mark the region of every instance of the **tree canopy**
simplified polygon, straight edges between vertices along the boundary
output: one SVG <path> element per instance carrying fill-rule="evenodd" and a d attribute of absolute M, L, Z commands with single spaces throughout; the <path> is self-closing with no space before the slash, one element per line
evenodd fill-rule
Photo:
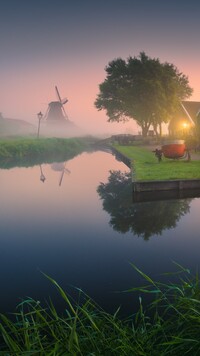
<path fill-rule="evenodd" d="M 180 105 L 180 101 L 190 97 L 193 91 L 189 84 L 188 78 L 182 73 L 172 64 L 166 62 L 162 64 L 159 59 L 149 57 L 142 51 L 138 57 L 129 57 L 126 61 L 120 58 L 112 60 L 105 69 L 106 73 L 106 78 L 104 82 L 99 85 L 99 93 L 94 104 L 98 110 L 105 109 L 108 117 L 108 121 L 125 121 L 131 119 L 135 120 L 142 130 L 143 136 L 146 136 L 151 125 L 152 125 L 156 133 L 163 122 L 167 123 Z"/>

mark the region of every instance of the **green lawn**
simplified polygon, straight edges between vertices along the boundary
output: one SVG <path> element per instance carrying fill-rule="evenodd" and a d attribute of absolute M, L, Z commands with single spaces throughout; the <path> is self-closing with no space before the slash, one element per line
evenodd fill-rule
<path fill-rule="evenodd" d="M 134 179 L 138 181 L 145 180 L 163 180 L 186 179 L 200 179 L 200 160 L 193 160 L 189 161 L 185 160 L 172 160 L 164 158 L 160 164 L 152 151 L 142 147 L 113 145 L 116 149 L 129 158 L 130 158 L 133 164 L 133 168 L 132 171 Z"/>

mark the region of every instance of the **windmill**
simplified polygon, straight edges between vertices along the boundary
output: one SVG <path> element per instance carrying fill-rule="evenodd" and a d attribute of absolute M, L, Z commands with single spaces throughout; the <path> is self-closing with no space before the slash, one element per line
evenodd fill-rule
<path fill-rule="evenodd" d="M 58 100 L 57 101 L 53 101 L 48 104 L 47 113 L 46 111 L 45 117 L 48 123 L 54 123 L 69 122 L 69 120 L 66 112 L 64 106 L 68 101 L 68 99 L 67 98 L 61 99 L 60 93 L 59 92 L 57 86 L 55 86 L 56 95 Z"/>

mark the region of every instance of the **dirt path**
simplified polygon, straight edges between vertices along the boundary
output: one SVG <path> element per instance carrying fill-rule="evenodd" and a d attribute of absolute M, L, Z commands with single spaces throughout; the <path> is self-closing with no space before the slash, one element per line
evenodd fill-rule
<path fill-rule="evenodd" d="M 191 160 L 196 160 L 200 161 L 200 152 L 194 152 L 192 151 L 190 152 L 191 156 Z"/>

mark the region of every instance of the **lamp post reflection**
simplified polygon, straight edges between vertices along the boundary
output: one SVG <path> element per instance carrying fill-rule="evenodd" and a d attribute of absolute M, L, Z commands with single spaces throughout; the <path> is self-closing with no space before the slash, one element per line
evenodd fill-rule
<path fill-rule="evenodd" d="M 46 179 L 46 178 L 43 173 L 41 164 L 40 167 L 40 181 L 42 181 L 44 183 Z"/>
<path fill-rule="evenodd" d="M 69 175 L 72 172 L 67 168 L 66 167 L 66 162 L 55 162 L 51 164 L 51 169 L 54 171 L 62 173 L 60 175 L 59 182 L 59 186 L 61 186 L 63 179 L 65 173 Z M 40 181 L 42 181 L 44 183 L 46 179 L 46 177 L 43 172 L 42 165 L 42 164 L 39 165 L 40 169 Z"/>

